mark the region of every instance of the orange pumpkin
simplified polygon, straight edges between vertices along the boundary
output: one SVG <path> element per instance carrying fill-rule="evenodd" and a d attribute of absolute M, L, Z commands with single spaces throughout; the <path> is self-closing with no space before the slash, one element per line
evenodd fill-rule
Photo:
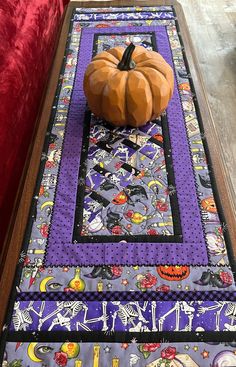
<path fill-rule="evenodd" d="M 174 82 L 173 71 L 160 54 L 154 51 L 150 51 L 141 46 L 135 46 L 131 43 L 125 50 L 123 47 L 116 47 L 98 54 L 87 67 L 84 78 L 84 92 L 91 110 L 96 116 L 103 118 L 110 122 L 116 126 L 121 126 L 130 125 L 134 127 L 142 126 L 147 122 L 159 116 L 166 109 L 173 92 Z"/>
<path fill-rule="evenodd" d="M 156 269 L 159 276 L 164 279 L 170 281 L 179 281 L 185 279 L 189 276 L 190 272 L 190 270 L 189 266 L 185 265 L 167 266 L 169 265 L 161 265 L 156 268 Z"/>
<path fill-rule="evenodd" d="M 211 213 L 217 213 L 217 210 L 215 202 L 213 197 L 208 197 L 202 200 L 201 201 L 201 205 L 203 209 Z"/>

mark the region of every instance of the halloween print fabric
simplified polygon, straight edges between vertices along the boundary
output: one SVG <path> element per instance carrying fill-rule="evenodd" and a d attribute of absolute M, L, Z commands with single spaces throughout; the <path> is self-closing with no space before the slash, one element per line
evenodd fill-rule
<path fill-rule="evenodd" d="M 199 109 L 175 11 L 171 6 L 154 7 L 90 8 L 75 8 L 72 17 L 60 76 L 46 136 L 36 185 L 8 312 L 3 330 L 0 353 L 2 365 L 6 367 L 30 366 L 119 367 L 127 366 L 148 367 L 236 367 L 236 345 L 234 338 L 236 327 L 236 298 L 233 257 L 228 237 L 228 229 L 223 216 L 215 184 Z M 159 52 L 174 69 L 175 79 L 175 91 L 166 112 L 158 119 L 149 122 L 142 128 L 115 128 L 93 115 L 87 106 L 82 87 L 84 71 L 95 54 L 116 46 L 127 46 L 130 42 Z"/>
<path fill-rule="evenodd" d="M 103 122 L 96 120 L 93 115 L 90 125 L 89 141 L 86 164 L 87 170 L 85 177 L 85 188 L 83 210 L 78 206 L 78 216 L 75 225 L 79 227 L 78 236 L 104 236 L 115 235 L 119 236 L 152 235 L 173 235 L 173 225 L 165 158 L 164 154 L 161 121 L 148 123 L 143 129 L 115 129 L 111 131 Z M 81 192 L 79 189 L 77 202 L 80 202 Z M 80 180 L 84 179 L 81 174 Z"/>

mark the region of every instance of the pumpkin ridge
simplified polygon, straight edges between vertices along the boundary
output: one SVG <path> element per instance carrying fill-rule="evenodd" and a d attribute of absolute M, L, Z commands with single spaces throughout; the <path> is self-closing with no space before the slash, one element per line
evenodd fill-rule
<path fill-rule="evenodd" d="M 105 60 L 107 64 L 108 63 L 111 63 L 111 66 L 107 65 L 104 65 L 104 67 L 110 67 L 117 68 L 117 65 L 111 61 Z M 91 63 L 97 62 L 105 59 L 102 58 L 100 58 L 98 59 L 92 60 Z"/>
<path fill-rule="evenodd" d="M 107 52 L 116 58 L 118 63 L 122 60 L 120 60 L 114 55 L 114 54 L 109 51 L 113 49 L 110 49 L 105 52 Z M 125 48 L 124 49 L 125 51 Z"/>
<path fill-rule="evenodd" d="M 139 65 L 137 63 L 137 67 L 146 67 L 154 70 L 160 73 L 165 79 L 168 83 L 170 88 L 170 99 L 173 93 L 171 82 L 161 70 L 154 67 L 155 66 L 151 66 Z"/>
<path fill-rule="evenodd" d="M 138 63 L 143 61 L 145 60 L 139 61 L 135 60 L 138 58 L 139 58 L 139 57 L 141 53 L 143 58 L 146 54 L 147 55 L 147 59 L 144 61 L 148 61 L 150 58 L 148 57 L 148 53 L 151 52 L 146 50 L 146 49 L 143 50 L 139 48 L 143 46 L 136 46 L 134 51 L 133 54 L 133 58 L 134 62 L 138 64 Z"/>
<path fill-rule="evenodd" d="M 106 81 L 108 80 L 103 80 L 103 84 L 102 89 L 100 95 L 100 105 L 98 117 L 100 115 L 102 115 L 102 106 L 103 92 L 106 85 Z M 94 69 L 96 70 L 92 72 L 89 77 L 90 79 L 90 76 L 94 74 L 94 73 L 98 71 L 98 70 Z M 99 73 L 103 68 L 106 68 L 106 66 L 102 67 L 100 70 L 99 68 Z M 114 70 L 115 71 L 116 71 L 115 67 Z"/>
<path fill-rule="evenodd" d="M 101 109 L 103 112 L 103 102 L 104 94 L 104 90 L 107 84 L 106 82 L 105 82 L 101 92 L 101 98 L 100 103 Z"/>
<path fill-rule="evenodd" d="M 169 100 L 170 100 L 173 94 L 174 87 L 173 89 L 171 82 L 164 74 L 161 70 L 154 69 L 156 68 L 154 67 L 150 67 L 151 69 L 158 71 L 164 78 L 168 84 L 170 89 Z M 148 68 L 149 68 L 149 66 L 147 66 Z"/>
<path fill-rule="evenodd" d="M 163 111 L 163 106 L 161 103 L 157 104 L 157 101 L 162 100 L 160 99 L 166 98 L 167 95 L 165 95 L 161 94 L 161 88 L 162 88 L 164 84 L 166 84 L 165 88 L 169 89 L 169 85 L 168 83 L 162 74 L 158 72 L 158 70 L 151 68 L 158 76 L 160 85 L 160 87 L 158 83 L 158 97 L 157 95 L 154 87 L 152 83 L 151 82 L 151 78 L 149 81 L 148 77 L 149 72 L 147 67 L 143 67 L 142 69 L 137 68 L 137 71 L 139 71 L 143 73 L 145 76 L 145 72 L 147 74 L 146 78 L 148 81 L 150 85 L 149 85 L 152 91 L 153 99 L 153 116 L 154 116 L 158 117 Z M 169 100 L 169 95 L 168 98 Z"/>
<path fill-rule="evenodd" d="M 125 86 L 125 92 L 124 90 L 125 98 L 125 116 L 127 116 L 127 121 L 129 121 L 129 115 L 130 115 L 128 110 L 127 101 L 127 97 L 126 99 L 127 95 L 127 88 L 128 84 L 129 72 L 127 72 L 127 76 Z"/>
<path fill-rule="evenodd" d="M 106 52 L 108 51 L 104 51 L 101 53 L 96 55 L 92 60 L 92 62 L 96 61 L 97 60 L 106 60 L 104 61 L 112 63 L 117 66 L 116 59 L 117 59 L 113 54 Z M 116 60 L 114 60 L 114 61 L 110 59 L 108 55 L 109 55 Z"/>
<path fill-rule="evenodd" d="M 150 68 L 157 71 L 161 74 L 162 74 L 165 79 L 168 80 L 165 73 L 163 72 L 165 71 L 160 70 L 157 65 L 157 67 L 154 66 L 156 65 L 151 66 L 147 65 L 146 66 L 144 61 L 143 65 L 137 65 L 137 67 L 143 67 Z"/>
<path fill-rule="evenodd" d="M 108 81 L 114 77 L 119 73 L 120 73 L 120 70 L 119 69 L 115 69 L 117 70 L 113 70 L 115 71 L 105 82 L 104 88 L 102 89 L 101 96 L 102 94 L 101 101 L 101 108 L 103 111 L 103 102 L 104 94 L 104 90 L 108 83 Z"/>
<path fill-rule="evenodd" d="M 146 76 L 143 72 L 142 70 L 135 69 L 134 72 L 139 72 L 143 75 L 146 80 L 150 90 L 152 98 L 152 114 L 151 118 L 154 114 L 154 107 L 153 109 L 154 105 L 154 95 L 152 89 L 150 85 L 150 83 Z"/>
<path fill-rule="evenodd" d="M 136 65 L 138 66 L 136 67 L 140 67 L 140 68 L 144 67 L 153 69 L 157 71 L 165 77 L 166 80 L 166 75 L 159 69 L 154 67 L 154 66 L 145 65 L 140 65 L 141 63 L 140 63 Z M 142 64 L 146 63 L 144 62 L 142 63 Z"/>
<path fill-rule="evenodd" d="M 153 106 L 149 104 L 152 103 L 152 92 L 150 88 L 149 82 L 148 82 L 146 77 L 135 68 L 134 70 L 130 71 L 129 70 L 130 75 L 130 79 L 133 75 L 134 80 L 131 85 L 133 84 L 133 89 L 132 86 L 130 88 L 130 80 L 129 81 L 129 85 L 128 89 L 132 89 L 128 91 L 128 97 L 129 95 L 128 101 L 129 111 L 131 111 L 130 115 L 132 116 L 131 120 L 137 118 L 137 117 L 137 112 L 139 117 L 142 121 L 142 125 L 144 125 L 151 119 L 152 115 Z M 145 87 L 143 85 L 140 90 L 140 95 L 138 92 L 138 88 L 136 84 L 139 80 L 143 80 Z M 134 112 L 131 108 L 130 103 L 132 100 L 132 95 L 135 95 L 135 98 L 133 98 L 135 111 Z M 132 122 L 132 126 L 137 127 L 141 126 L 141 124 L 137 125 Z M 148 99 L 145 99 L 149 97 L 151 101 L 148 101 Z M 130 97 L 131 101 L 129 101 Z M 133 116 L 133 112 L 135 113 Z"/>
<path fill-rule="evenodd" d="M 114 61 L 114 63 L 110 60 L 107 59 L 103 57 L 99 58 L 98 58 L 94 60 L 91 61 L 94 62 L 100 60 L 105 60 L 105 61 L 110 63 L 114 65 L 114 66 L 118 66 L 117 65 Z"/>
<path fill-rule="evenodd" d="M 102 67 L 98 70 L 100 71 L 105 68 L 110 68 L 115 70 L 117 68 L 114 68 L 110 66 L 105 65 L 105 66 Z M 99 71 L 96 69 L 94 70 L 89 74 L 89 79 L 95 72 Z"/>
<path fill-rule="evenodd" d="M 98 70 L 98 69 L 96 69 L 92 71 L 90 75 L 89 73 L 89 79 L 90 77 L 90 76 L 94 74 L 94 73 L 98 71 Z M 105 67 L 104 65 L 101 69 L 100 67 L 99 71 L 100 71 L 105 68 L 107 68 L 106 64 Z M 107 67 L 110 68 L 114 70 L 115 72 L 116 70 L 116 68 L 113 68 L 109 66 Z"/>
<path fill-rule="evenodd" d="M 104 90 L 106 86 L 106 83 L 104 83 L 104 85 L 102 89 L 101 96 L 100 104 L 101 108 L 100 106 L 101 110 L 102 112 L 103 111 L 103 102 L 104 94 Z M 103 113 L 103 112 L 100 114 L 102 115 Z"/>

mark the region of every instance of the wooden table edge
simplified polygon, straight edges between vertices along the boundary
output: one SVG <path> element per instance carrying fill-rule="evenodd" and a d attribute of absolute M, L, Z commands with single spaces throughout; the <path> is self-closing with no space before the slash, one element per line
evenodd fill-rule
<path fill-rule="evenodd" d="M 193 43 L 189 33 L 184 13 L 181 5 L 176 1 L 175 7 L 180 24 L 181 36 L 183 40 L 185 48 L 185 51 L 193 80 L 197 99 L 199 104 L 200 111 L 203 122 L 205 135 L 209 149 L 211 161 L 216 183 L 218 193 L 219 193 L 221 203 L 224 215 L 227 225 L 231 244 L 233 245 L 236 240 L 236 200 L 231 180 L 226 168 L 227 166 L 223 154 L 219 137 L 216 131 L 216 126 L 212 114 L 209 103 L 205 86 L 203 80 Z M 236 253 L 236 247 L 234 244 L 234 257 Z"/>
<path fill-rule="evenodd" d="M 201 74 L 186 22 L 182 7 L 176 0 L 168 1 L 157 0 L 153 1 L 137 0 L 129 0 L 119 1 L 91 1 L 85 2 L 81 1 L 77 1 L 69 3 L 66 12 L 50 77 L 34 143 L 33 149 L 21 196 L 20 203 L 14 221 L 12 232 L 8 239 L 7 246 L 8 249 L 2 275 L 0 282 L 0 328 L 2 328 L 15 274 L 16 269 L 22 245 L 24 235 L 28 219 L 28 215 L 38 173 L 38 169 L 45 135 L 49 119 L 63 59 L 66 41 L 72 12 L 75 7 L 88 7 L 129 6 L 133 5 L 137 6 L 174 5 L 180 23 L 180 28 L 185 47 L 185 50 L 193 79 L 203 121 L 214 171 L 218 190 L 221 200 L 224 213 L 229 230 L 231 243 L 234 243 L 236 239 L 236 225 L 234 197 L 232 185 L 231 181 L 226 171 L 226 166 L 221 149 L 219 138 L 216 133 L 215 125 L 213 120 Z"/>

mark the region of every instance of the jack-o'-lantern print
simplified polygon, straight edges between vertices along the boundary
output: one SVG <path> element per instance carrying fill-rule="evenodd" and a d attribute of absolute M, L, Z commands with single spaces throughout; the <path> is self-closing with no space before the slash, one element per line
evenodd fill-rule
<path fill-rule="evenodd" d="M 113 204 L 117 205 L 121 205 L 127 202 L 127 198 L 128 199 L 125 193 L 123 192 L 125 191 L 123 191 L 119 193 L 112 201 Z"/>
<path fill-rule="evenodd" d="M 186 265 L 178 265 L 174 266 L 170 265 L 161 265 L 156 268 L 156 269 L 159 276 L 164 279 L 170 281 L 179 281 L 185 279 L 189 276 L 190 272 L 190 267 Z"/>
<path fill-rule="evenodd" d="M 202 200 L 201 201 L 201 205 L 203 209 L 211 213 L 217 213 L 217 210 L 215 202 L 213 197 L 208 197 Z"/>

